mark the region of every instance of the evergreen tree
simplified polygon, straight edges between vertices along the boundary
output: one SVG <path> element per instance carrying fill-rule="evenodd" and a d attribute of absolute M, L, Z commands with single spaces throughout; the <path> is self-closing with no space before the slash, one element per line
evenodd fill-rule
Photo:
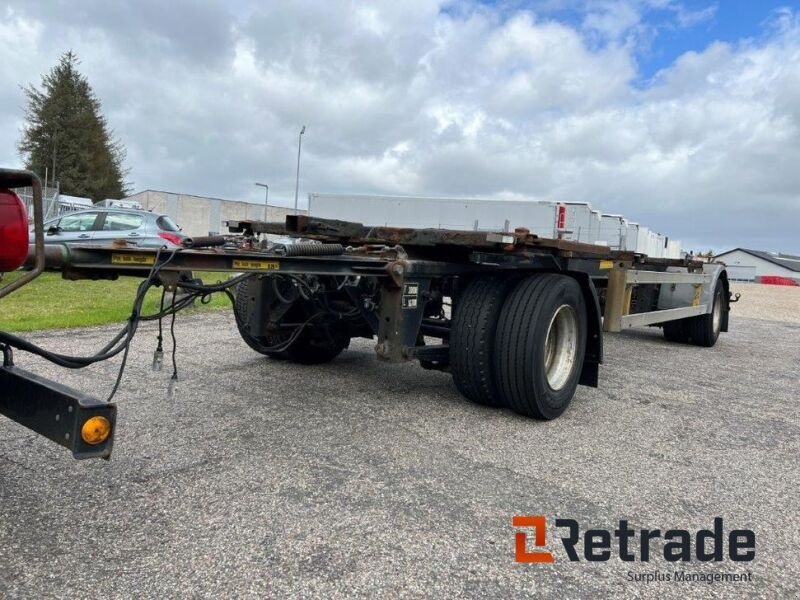
<path fill-rule="evenodd" d="M 61 193 L 91 198 L 95 202 L 108 198 L 118 199 L 124 197 L 128 191 L 124 178 L 126 172 L 123 167 L 125 149 L 119 141 L 114 139 L 101 112 L 101 107 L 86 78 L 78 70 L 79 60 L 71 50 L 62 55 L 58 64 L 42 77 L 42 90 L 30 85 L 23 89 L 27 98 L 26 123 L 18 148 L 26 161 L 26 167 L 43 177 L 46 167 L 59 183 Z"/>

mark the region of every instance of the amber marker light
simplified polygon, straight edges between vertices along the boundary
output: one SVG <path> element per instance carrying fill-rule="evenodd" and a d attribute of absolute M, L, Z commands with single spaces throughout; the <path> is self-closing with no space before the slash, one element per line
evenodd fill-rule
<path fill-rule="evenodd" d="M 88 419 L 83 425 L 81 429 L 81 436 L 84 442 L 91 445 L 95 445 L 100 444 L 106 441 L 110 435 L 111 431 L 111 424 L 109 420 L 102 416 L 95 416 Z"/>

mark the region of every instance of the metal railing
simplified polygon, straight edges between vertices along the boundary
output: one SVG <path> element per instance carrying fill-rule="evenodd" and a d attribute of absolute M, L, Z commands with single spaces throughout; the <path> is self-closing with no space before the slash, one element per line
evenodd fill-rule
<path fill-rule="evenodd" d="M 59 215 L 62 211 L 59 202 L 59 192 L 58 188 L 48 187 L 42 187 L 42 202 L 43 220 L 47 220 Z M 24 203 L 28 213 L 29 219 L 33 220 L 34 212 L 34 199 L 33 188 L 29 187 L 22 187 L 14 190 Z"/>

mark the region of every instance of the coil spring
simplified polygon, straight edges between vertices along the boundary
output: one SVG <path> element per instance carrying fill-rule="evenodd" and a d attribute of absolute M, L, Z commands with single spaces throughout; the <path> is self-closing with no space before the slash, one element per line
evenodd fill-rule
<path fill-rule="evenodd" d="M 295 256 L 313 256 L 336 255 L 340 255 L 344 253 L 344 248 L 341 244 L 335 243 L 314 243 L 302 242 L 304 243 L 288 244 L 283 247 L 284 255 L 288 257 Z"/>

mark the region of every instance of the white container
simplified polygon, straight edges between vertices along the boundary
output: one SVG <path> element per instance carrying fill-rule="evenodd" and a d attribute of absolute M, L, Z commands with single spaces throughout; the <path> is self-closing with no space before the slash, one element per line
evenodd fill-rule
<path fill-rule="evenodd" d="M 625 250 L 635 252 L 640 252 L 637 248 L 638 244 L 638 235 L 640 227 L 638 223 L 630 222 L 628 224 L 626 236 L 625 241 Z"/>
<path fill-rule="evenodd" d="M 309 197 L 309 215 L 320 218 L 357 222 L 370 226 L 378 226 L 490 231 L 512 231 L 520 226 L 543 238 L 557 238 L 560 232 L 562 239 L 606 246 L 612 250 L 632 251 L 654 257 L 680 257 L 681 250 L 678 243 L 671 244 L 668 239 L 640 224 L 629 222 L 620 214 L 604 214 L 584 202 L 558 202 L 534 200 L 493 200 L 398 196 L 334 194 L 311 193 Z M 558 226 L 559 205 L 565 210 L 565 222 L 559 233 Z"/>
<path fill-rule="evenodd" d="M 646 254 L 650 257 L 657 258 L 661 257 L 662 254 L 661 249 L 661 244 L 658 233 L 653 231 L 649 231 L 648 234 L 647 250 Z"/>
<path fill-rule="evenodd" d="M 570 232 L 565 234 L 562 238 L 583 243 L 594 243 L 593 233 L 597 234 L 598 226 L 593 227 L 593 212 L 589 203 L 583 202 L 565 202 L 566 210 L 566 229 Z"/>
<path fill-rule="evenodd" d="M 679 240 L 675 240 L 669 239 L 667 245 L 666 258 L 677 259 L 681 258 L 681 243 Z"/>
<path fill-rule="evenodd" d="M 439 228 L 461 230 L 510 231 L 523 226 L 540 237 L 555 238 L 557 203 L 546 201 L 512 201 L 366 195 L 314 194 L 309 194 L 309 214 L 315 217 L 359 222 L 365 225 L 418 228 Z"/>
<path fill-rule="evenodd" d="M 601 238 L 606 241 L 609 247 L 614 250 L 619 250 L 624 249 L 627 232 L 627 222 L 622 215 L 614 214 L 602 214 L 601 219 Z"/>
<path fill-rule="evenodd" d="M 608 244 L 603 239 L 601 235 L 602 225 L 602 218 L 601 211 L 597 210 L 591 210 L 590 217 L 590 224 L 589 243 L 607 246 Z"/>

